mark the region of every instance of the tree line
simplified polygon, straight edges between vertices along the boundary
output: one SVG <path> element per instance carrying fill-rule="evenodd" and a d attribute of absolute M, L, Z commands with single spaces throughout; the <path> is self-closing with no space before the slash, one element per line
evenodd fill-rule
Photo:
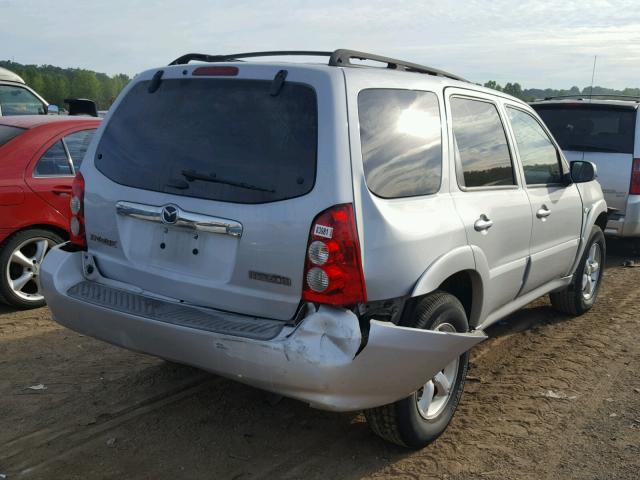
<path fill-rule="evenodd" d="M 95 101 L 100 110 L 108 109 L 119 93 L 131 79 L 125 74 L 109 75 L 89 70 L 76 68 L 62 68 L 49 65 L 25 65 L 10 61 L 0 61 L 0 66 L 12 71 L 22 77 L 26 83 L 50 103 L 66 109 L 64 100 L 70 98 L 87 98 Z"/>
<path fill-rule="evenodd" d="M 490 80 L 482 86 L 503 92 L 529 102 L 538 99 L 543 99 L 548 97 L 572 95 L 620 95 L 640 97 L 640 88 L 626 88 L 622 90 L 618 90 L 599 86 L 588 86 L 581 89 L 577 86 L 572 86 L 569 90 L 561 89 L 539 89 L 535 88 L 523 89 L 519 83 L 507 83 L 503 86 L 492 80 Z"/>
<path fill-rule="evenodd" d="M 10 61 L 0 61 L 0 67 L 6 68 L 20 75 L 25 81 L 30 86 L 46 99 L 50 103 L 63 107 L 65 98 L 86 98 L 96 101 L 99 109 L 108 109 L 119 93 L 131 79 L 125 74 L 109 75 L 85 69 L 73 68 L 62 68 L 49 65 L 25 65 Z M 524 88 L 517 82 L 513 83 L 509 82 L 502 86 L 493 80 L 484 83 L 485 87 L 501 91 L 526 101 L 531 101 L 553 96 L 601 94 L 640 96 L 640 88 L 626 88 L 622 90 L 617 90 L 598 86 L 581 88 L 574 86 L 567 90 L 561 89 L 550 89 Z"/>

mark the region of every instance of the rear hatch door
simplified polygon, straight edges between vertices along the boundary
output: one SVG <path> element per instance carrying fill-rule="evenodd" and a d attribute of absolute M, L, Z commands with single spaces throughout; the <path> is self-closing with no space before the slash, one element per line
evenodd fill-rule
<path fill-rule="evenodd" d="M 339 168 L 349 171 L 347 132 L 333 127 L 346 124 L 344 81 L 340 70 L 309 66 L 249 64 L 237 67 L 228 65 L 168 67 L 162 73 L 146 72 L 122 95 L 107 118 L 94 151 L 89 151 L 82 170 L 86 182 L 85 205 L 88 246 L 103 276 L 140 287 L 144 291 L 184 302 L 249 315 L 283 320 L 292 318 L 300 301 L 305 254 L 311 222 L 317 213 L 334 204 L 352 201 L 349 176 L 339 174 Z M 288 72 L 283 84 L 276 78 L 281 69 Z"/>

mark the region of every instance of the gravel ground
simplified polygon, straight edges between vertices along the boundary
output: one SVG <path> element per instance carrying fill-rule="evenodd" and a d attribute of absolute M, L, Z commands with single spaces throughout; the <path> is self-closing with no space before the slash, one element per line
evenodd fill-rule
<path fill-rule="evenodd" d="M 545 297 L 489 329 L 490 339 L 474 349 L 468 383 L 459 410 L 445 434 L 429 447 L 414 453 L 389 445 L 370 433 L 361 414 L 331 414 L 310 409 L 302 403 L 286 399 L 280 401 L 264 392 L 196 370 L 126 351 L 64 329 L 50 320 L 49 310 L 15 311 L 0 305 L 0 472 L 10 480 L 21 478 L 64 479 L 198 479 L 315 478 L 578 479 L 637 479 L 640 468 L 640 288 L 640 268 L 621 268 L 622 261 L 638 255 L 626 244 L 611 242 L 609 265 L 596 307 L 583 317 L 570 318 L 553 311 Z M 28 388 L 42 384 L 40 391 Z"/>

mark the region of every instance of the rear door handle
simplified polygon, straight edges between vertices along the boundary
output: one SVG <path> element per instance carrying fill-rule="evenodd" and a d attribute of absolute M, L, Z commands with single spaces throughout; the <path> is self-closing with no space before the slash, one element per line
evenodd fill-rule
<path fill-rule="evenodd" d="M 551 210 L 547 208 L 546 204 L 541 206 L 541 207 L 536 213 L 537 218 L 542 219 L 544 219 L 550 215 L 551 215 Z"/>
<path fill-rule="evenodd" d="M 72 186 L 59 185 L 57 186 L 52 187 L 52 192 L 57 195 L 71 195 L 72 191 Z"/>
<path fill-rule="evenodd" d="M 485 214 L 483 214 L 475 221 L 474 225 L 474 229 L 479 232 L 485 232 L 490 228 L 492 227 L 493 223 L 493 221 L 488 218 Z"/>

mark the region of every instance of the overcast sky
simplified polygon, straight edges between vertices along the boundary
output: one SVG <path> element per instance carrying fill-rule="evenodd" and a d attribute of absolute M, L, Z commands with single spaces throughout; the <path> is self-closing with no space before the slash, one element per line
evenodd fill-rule
<path fill-rule="evenodd" d="M 351 48 L 397 57 L 447 70 L 477 82 L 493 79 L 501 83 L 517 81 L 526 87 L 582 87 L 590 84 L 593 56 L 598 55 L 595 84 L 614 88 L 640 87 L 640 5 L 638 0 L 490 1 L 396 1 L 317 1 L 288 0 L 272 1 L 140 0 L 0 0 L 0 58 L 22 63 L 49 64 L 64 67 L 82 67 L 102 72 L 131 74 L 164 64 L 186 52 L 223 53 L 277 49 L 332 50 L 338 48 Z"/>

